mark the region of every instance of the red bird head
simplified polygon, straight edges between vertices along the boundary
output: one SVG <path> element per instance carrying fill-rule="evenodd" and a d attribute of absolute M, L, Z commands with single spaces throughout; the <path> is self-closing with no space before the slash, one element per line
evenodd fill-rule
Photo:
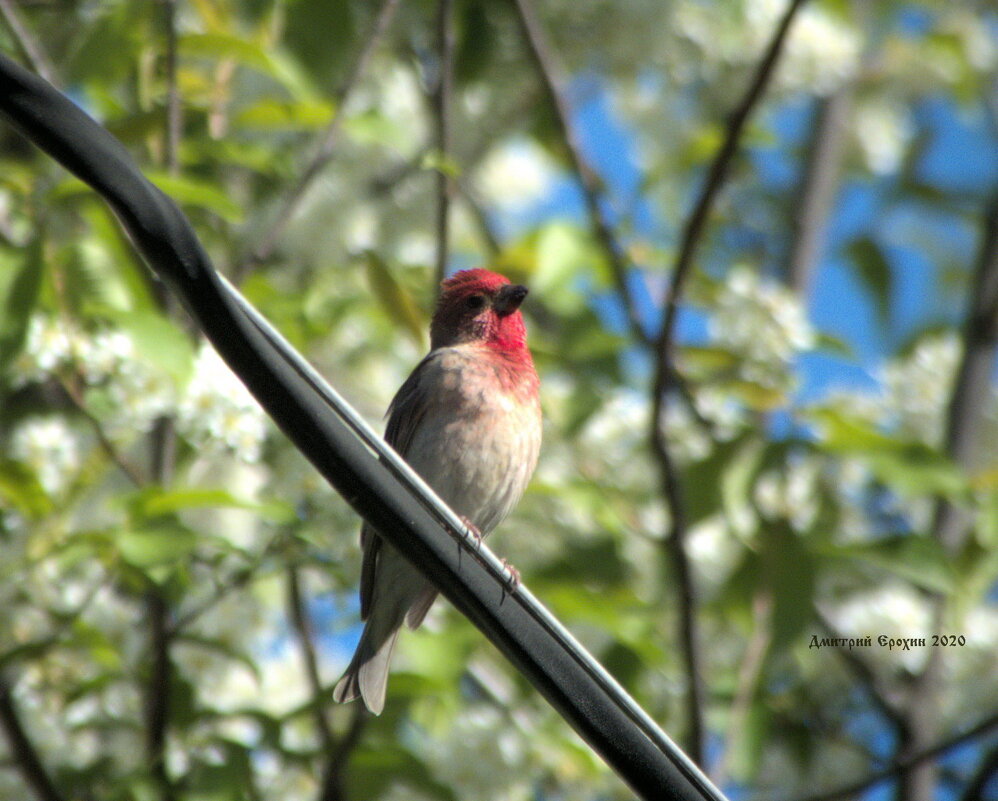
<path fill-rule="evenodd" d="M 485 269 L 477 268 L 457 272 L 441 284 L 441 292 L 431 324 L 431 349 L 466 343 L 480 342 L 503 352 L 526 351 L 526 333 L 523 318 L 519 308 L 528 292 L 527 287 L 512 284 L 503 276 Z"/>

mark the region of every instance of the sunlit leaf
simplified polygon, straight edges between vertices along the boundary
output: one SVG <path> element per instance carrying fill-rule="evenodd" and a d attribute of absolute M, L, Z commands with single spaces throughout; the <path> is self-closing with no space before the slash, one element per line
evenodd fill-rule
<path fill-rule="evenodd" d="M 899 534 L 890 536 L 879 537 L 871 541 L 845 544 L 829 544 L 821 546 L 820 553 L 826 557 L 845 558 L 867 563 L 885 569 L 930 591 L 946 593 L 952 592 L 957 578 L 951 560 L 937 541 L 927 536 L 912 534 Z"/>
<path fill-rule="evenodd" d="M 294 509 L 287 504 L 279 502 L 261 503 L 239 499 L 227 490 L 197 487 L 162 489 L 158 487 L 148 487 L 133 495 L 128 504 L 131 514 L 138 520 L 149 520 L 183 511 L 202 509 L 223 508 L 242 509 L 253 512 L 272 522 L 285 523 L 295 519 Z"/>
<path fill-rule="evenodd" d="M 327 125 L 333 117 L 333 107 L 327 102 L 307 102 L 264 98 L 240 110 L 234 117 L 236 124 L 244 128 L 269 129 L 316 129 Z"/>
<path fill-rule="evenodd" d="M 164 371 L 179 385 L 183 385 L 190 376 L 194 363 L 194 352 L 192 342 L 179 327 L 158 312 L 119 312 L 108 310 L 101 315 L 111 321 L 129 335 L 137 352 L 138 357 Z"/>
<path fill-rule="evenodd" d="M 51 501 L 39 482 L 33 470 L 23 463 L 9 459 L 0 459 L 0 499 L 7 508 L 16 509 L 29 519 L 35 519 L 43 517 L 53 509 Z"/>
<path fill-rule="evenodd" d="M 146 172 L 147 177 L 159 188 L 179 204 L 212 212 L 230 223 L 239 223 L 243 216 L 242 207 L 216 186 L 208 182 L 186 177 L 172 176 L 157 172 Z"/>
<path fill-rule="evenodd" d="M 173 520 L 166 519 L 148 523 L 142 527 L 130 528 L 122 531 L 117 538 L 117 545 L 123 559 L 128 563 L 143 570 L 163 566 L 174 566 L 186 560 L 193 552 L 197 544 L 197 536 L 192 530 Z"/>

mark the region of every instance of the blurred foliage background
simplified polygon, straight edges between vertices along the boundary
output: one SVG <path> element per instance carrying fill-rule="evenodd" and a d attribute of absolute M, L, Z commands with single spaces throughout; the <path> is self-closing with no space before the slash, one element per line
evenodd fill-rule
<path fill-rule="evenodd" d="M 0 46 L 49 78 L 122 140 L 154 181 L 183 205 L 217 266 L 374 422 L 423 351 L 439 269 L 489 264 L 533 289 L 525 312 L 542 381 L 546 443 L 528 495 L 491 543 L 651 713 L 734 798 L 981 799 L 998 797 L 998 400 L 994 380 L 998 278 L 998 14 L 992 2 L 814 0 L 801 4 L 745 128 L 682 285 L 671 284 L 695 201 L 787 5 L 781 0 L 444 0 L 1 0 Z M 106 207 L 7 126 L 0 128 L 0 738 L 0 799 L 452 799 L 565 801 L 628 798 L 628 791 L 469 624 L 440 602 L 421 632 L 403 637 L 385 714 L 375 720 L 327 700 L 357 638 L 358 520 L 289 446 L 139 263 Z M 666 359 L 658 333 L 670 285 L 683 292 Z"/>

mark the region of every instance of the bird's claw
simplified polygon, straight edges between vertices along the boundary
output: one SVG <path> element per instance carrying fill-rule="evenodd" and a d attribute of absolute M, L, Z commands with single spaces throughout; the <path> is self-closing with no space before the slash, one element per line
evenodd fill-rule
<path fill-rule="evenodd" d="M 517 590 L 521 583 L 521 577 L 518 569 L 508 562 L 504 557 L 501 561 L 504 569 L 509 573 L 503 592 L 503 601 L 507 592 L 511 594 Z"/>
<path fill-rule="evenodd" d="M 475 544 L 476 548 L 480 550 L 483 538 L 480 530 L 471 522 L 469 518 L 465 516 L 461 516 L 461 520 L 467 528 Z"/>

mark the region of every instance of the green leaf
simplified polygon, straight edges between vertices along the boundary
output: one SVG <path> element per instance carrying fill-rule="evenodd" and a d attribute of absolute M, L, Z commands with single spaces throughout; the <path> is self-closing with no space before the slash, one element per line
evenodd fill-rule
<path fill-rule="evenodd" d="M 620 555 L 617 541 L 610 536 L 596 539 L 577 542 L 566 548 L 558 558 L 534 571 L 534 575 L 545 580 L 594 583 L 602 586 L 618 584 L 626 578 L 627 572 Z"/>
<path fill-rule="evenodd" d="M 328 124 L 333 117 L 334 109 L 330 103 L 321 101 L 315 102 L 298 101 L 264 98 L 240 110 L 235 116 L 235 123 L 244 128 L 251 128 L 265 130 L 294 129 L 318 129 Z"/>
<path fill-rule="evenodd" d="M 38 480 L 35 472 L 23 463 L 8 459 L 0 459 L 0 499 L 5 507 L 15 509 L 30 520 L 39 519 L 50 513 L 53 509 L 52 502 Z"/>
<path fill-rule="evenodd" d="M 238 223 L 243 220 L 243 208 L 212 183 L 187 177 L 171 176 L 161 172 L 146 171 L 146 177 L 165 193 L 181 205 L 203 209 L 213 213 L 230 223 Z"/>
<path fill-rule="evenodd" d="M 346 2 L 331 2 L 327 0 L 291 0 L 281 4 L 284 29 L 282 40 L 293 54 L 296 60 L 317 82 L 328 81 L 332 75 L 337 81 L 344 68 L 355 56 L 360 44 L 355 44 L 358 26 L 357 19 L 359 6 Z M 362 14 L 361 25 L 366 16 Z"/>
<path fill-rule="evenodd" d="M 717 444 L 710 455 L 705 459 L 692 464 L 687 468 L 683 482 L 683 489 L 686 500 L 689 524 L 692 525 L 720 511 L 724 506 L 724 488 L 723 477 L 732 461 L 742 449 L 743 437 L 731 441 Z"/>
<path fill-rule="evenodd" d="M 374 294 L 385 312 L 391 320 L 401 323 L 402 327 L 421 348 L 424 344 L 424 334 L 425 320 L 413 298 L 395 278 L 387 264 L 376 252 L 368 250 L 364 253 L 368 281 Z"/>
<path fill-rule="evenodd" d="M 197 488 L 162 489 L 158 487 L 148 487 L 134 494 L 128 501 L 129 510 L 135 520 L 152 520 L 182 511 L 211 508 L 235 508 L 254 512 L 273 523 L 287 523 L 295 520 L 295 512 L 291 505 L 280 502 L 259 503 L 237 498 L 225 489 Z"/>
<path fill-rule="evenodd" d="M 949 594 L 954 590 L 957 578 L 951 561 L 939 543 L 930 537 L 911 534 L 899 534 L 879 538 L 871 541 L 844 545 L 828 544 L 820 546 L 819 553 L 827 557 L 854 560 L 880 567 L 906 579 L 927 590 Z"/>
<path fill-rule="evenodd" d="M 849 246 L 847 254 L 861 281 L 869 291 L 876 307 L 881 324 L 886 325 L 890 320 L 890 304 L 893 281 L 891 266 L 880 245 L 872 238 L 862 238 L 855 241 Z"/>
<path fill-rule="evenodd" d="M 701 374 L 712 374 L 722 371 L 733 370 L 738 364 L 739 358 L 728 349 L 715 346 L 698 346 L 686 345 L 679 349 L 680 357 L 685 367 L 698 371 Z"/>
<path fill-rule="evenodd" d="M 320 100 L 308 77 L 295 61 L 279 50 L 232 34 L 217 31 L 209 33 L 192 33 L 180 37 L 178 44 L 181 56 L 208 58 L 214 62 L 228 58 L 268 76 L 287 90 L 297 100 Z"/>
<path fill-rule="evenodd" d="M 459 163 L 451 157 L 436 150 L 429 150 L 422 158 L 420 164 L 421 169 L 431 171 L 438 171 L 449 177 L 455 178 L 460 176 L 462 171 Z"/>
<path fill-rule="evenodd" d="M 847 358 L 855 358 L 856 354 L 854 348 L 846 341 L 838 337 L 822 332 L 818 332 L 816 340 L 816 350 L 824 351 L 832 355 Z"/>
<path fill-rule="evenodd" d="M 744 518 L 743 510 L 751 505 L 751 494 L 755 479 L 762 465 L 765 448 L 763 442 L 751 437 L 733 454 L 722 471 L 720 486 L 722 504 L 727 518 L 733 527 L 734 522 Z M 740 531 L 743 535 L 750 532 Z M 756 516 L 752 515 L 750 519 L 754 520 Z"/>
<path fill-rule="evenodd" d="M 44 262 L 41 257 L 42 239 L 39 237 L 34 239 L 25 251 L 21 264 L 9 286 L 0 317 L 0 372 L 4 371 L 22 350 L 24 343 L 30 318 L 37 305 L 44 272 Z"/>
<path fill-rule="evenodd" d="M 194 350 L 191 341 L 179 327 L 157 311 L 122 312 L 106 309 L 101 311 L 101 315 L 120 328 L 131 338 L 139 359 L 149 362 L 165 372 L 179 385 L 184 385 L 190 376 L 194 363 Z"/>
<path fill-rule="evenodd" d="M 865 423 L 853 420 L 833 409 L 826 408 L 813 411 L 812 418 L 819 423 L 823 431 L 822 447 L 829 452 L 863 457 L 871 472 L 889 487 L 905 496 L 941 495 L 953 499 L 965 497 L 967 490 L 967 479 L 957 466 L 936 450 L 922 443 L 890 436 L 875 429 Z"/>
<path fill-rule="evenodd" d="M 814 595 L 816 570 L 813 557 L 800 538 L 785 524 L 771 524 L 762 531 L 761 541 L 762 587 L 772 592 L 773 604 L 771 621 L 773 650 L 777 650 L 795 643 L 799 635 L 811 619 L 812 599 Z"/>
<path fill-rule="evenodd" d="M 162 519 L 136 528 L 128 529 L 120 533 L 117 539 L 118 549 L 123 559 L 129 564 L 142 570 L 163 566 L 174 566 L 187 559 L 193 552 L 197 544 L 197 534 L 177 521 L 169 519 Z"/>
<path fill-rule="evenodd" d="M 733 777 L 743 781 L 754 781 L 763 763 L 764 748 L 771 742 L 772 713 L 764 697 L 756 697 L 751 703 L 732 743 L 731 770 Z"/>

